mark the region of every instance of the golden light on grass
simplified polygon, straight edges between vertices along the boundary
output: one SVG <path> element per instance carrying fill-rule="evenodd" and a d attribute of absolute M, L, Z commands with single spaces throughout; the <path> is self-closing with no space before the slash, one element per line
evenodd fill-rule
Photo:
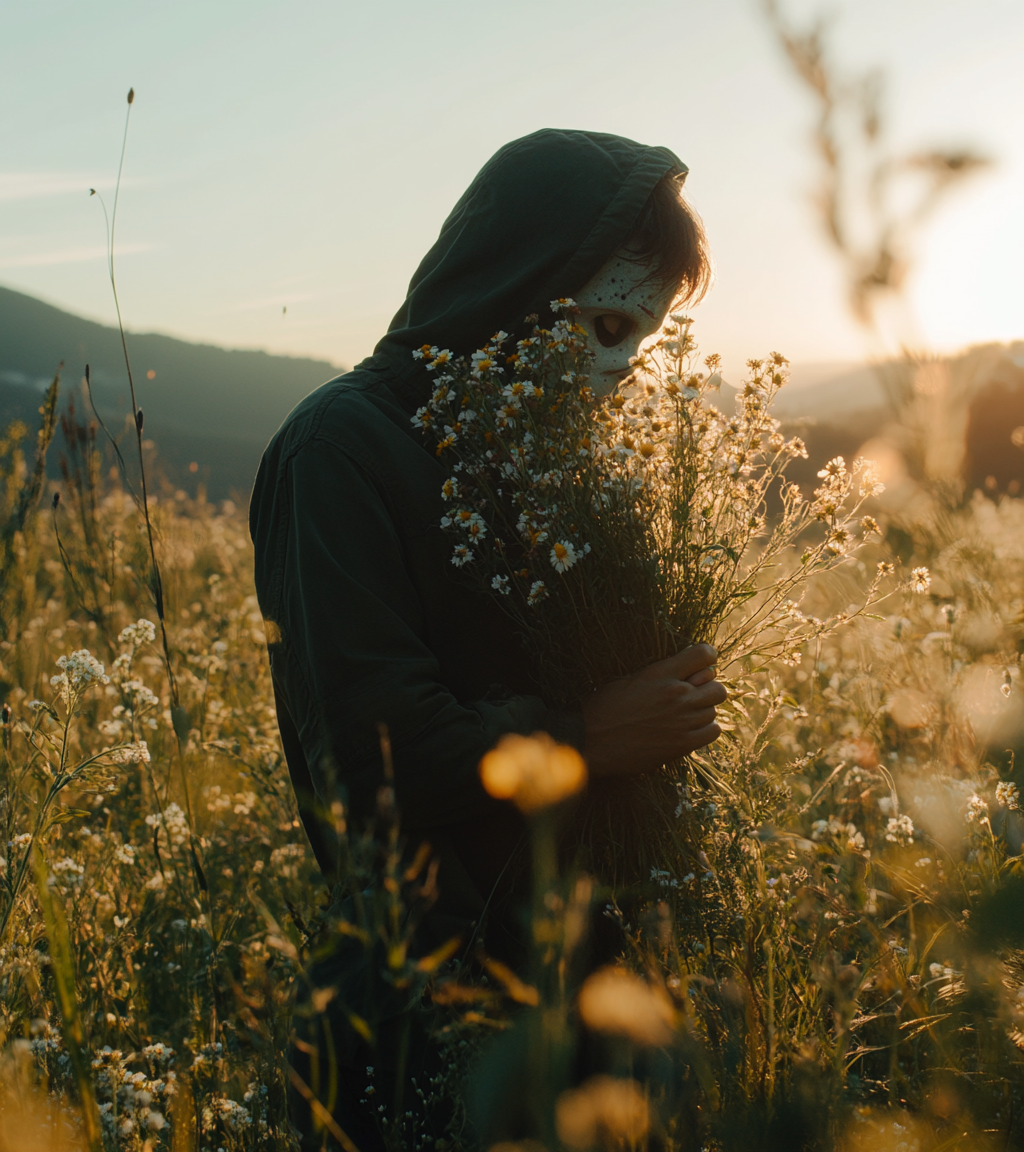
<path fill-rule="evenodd" d="M 54 1096 L 49 1097 L 41 1090 L 29 1040 L 17 1040 L 0 1061 L 0 1152 L 85 1152 L 85 1146 L 73 1108 Z"/>
<path fill-rule="evenodd" d="M 905 688 L 894 695 L 889 704 L 889 712 L 896 724 L 903 728 L 911 729 L 924 728 L 929 724 L 935 713 L 935 706 L 931 698 L 921 691 L 911 688 Z"/>
<path fill-rule="evenodd" d="M 855 1111 L 853 1124 L 849 1126 L 838 1144 L 838 1152 L 921 1152 L 922 1148 L 932 1146 L 930 1127 L 907 1112 L 897 1109 L 892 1110 L 860 1108 Z M 964 1147 L 978 1147 L 973 1141 L 962 1145 Z M 969 1132 L 960 1129 L 964 1137 L 969 1137 Z"/>
<path fill-rule="evenodd" d="M 587 776 L 586 767 L 581 755 L 571 747 L 558 744 L 545 734 L 537 733 L 533 737 L 508 734 L 481 760 L 480 773 L 485 789 L 494 798 L 511 800 L 526 814 L 532 813 L 555 804 L 580 791 L 585 785 Z"/>
<path fill-rule="evenodd" d="M 587 1152 L 592 1149 L 615 1149 L 632 1146 L 644 1139 L 651 1127 L 647 1101 L 638 1083 L 634 1080 L 617 1079 L 607 1076 L 594 1076 L 577 1089 L 562 1093 L 556 1104 L 556 1129 L 560 1141 L 575 1152 Z"/>
<path fill-rule="evenodd" d="M 675 1012 L 669 999 L 661 990 L 653 988 L 638 976 L 618 967 L 609 967 L 596 972 L 587 979 L 580 993 L 578 1002 L 581 1018 L 588 1027 L 596 1031 L 624 1036 L 641 1046 L 661 1046 L 670 1042 L 674 1034 Z"/>

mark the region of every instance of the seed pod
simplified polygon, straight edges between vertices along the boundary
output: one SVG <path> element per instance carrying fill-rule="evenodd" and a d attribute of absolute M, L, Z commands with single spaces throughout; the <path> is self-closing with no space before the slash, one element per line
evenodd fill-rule
<path fill-rule="evenodd" d="M 130 87 L 127 98 L 127 103 L 130 105 L 134 102 L 134 89 Z"/>
<path fill-rule="evenodd" d="M 52 509 L 55 510 L 58 508 L 60 501 L 60 494 L 59 490 L 54 492 L 52 500 Z"/>
<path fill-rule="evenodd" d="M 143 429 L 144 419 L 144 414 L 142 409 L 138 409 L 136 413 L 136 420 L 135 420 L 137 432 L 141 435 Z"/>

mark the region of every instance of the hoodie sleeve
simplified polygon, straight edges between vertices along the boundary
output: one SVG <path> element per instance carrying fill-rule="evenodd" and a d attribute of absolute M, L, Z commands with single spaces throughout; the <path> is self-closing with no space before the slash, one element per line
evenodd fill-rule
<path fill-rule="evenodd" d="M 332 774 L 343 787 L 355 812 L 369 812 L 382 777 L 379 724 L 387 725 L 393 753 L 397 797 L 407 829 L 430 828 L 482 817 L 499 804 L 484 793 L 478 774 L 479 760 L 503 733 L 547 731 L 557 740 L 582 746 L 583 716 L 552 712 L 538 697 L 518 696 L 496 701 L 459 702 L 440 681 L 438 662 L 424 641 L 422 601 L 407 570 L 402 541 L 383 495 L 372 477 L 335 444 L 313 438 L 287 461 L 259 510 L 257 534 L 257 585 L 264 614 L 273 618 L 271 660 L 279 708 L 285 708 L 297 733 L 314 788 L 322 800 L 330 799 Z"/>

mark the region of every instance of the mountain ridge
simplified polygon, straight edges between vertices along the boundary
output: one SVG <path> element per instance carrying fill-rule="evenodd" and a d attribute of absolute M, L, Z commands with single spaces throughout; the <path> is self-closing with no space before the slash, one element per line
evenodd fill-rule
<path fill-rule="evenodd" d="M 211 494 L 222 495 L 250 489 L 263 448 L 292 408 L 308 393 L 345 370 L 327 361 L 196 343 L 156 333 L 126 332 L 139 408 L 144 411 L 146 435 L 158 444 L 161 466 L 175 484 L 203 480 Z M 13 289 L 0 286 L 0 425 L 19 418 L 34 426 L 41 392 L 63 360 L 62 408 L 77 390 L 87 362 L 90 366 L 93 401 L 112 431 L 120 431 L 131 407 L 119 329 L 80 317 Z M 83 417 L 84 396 L 75 405 Z"/>

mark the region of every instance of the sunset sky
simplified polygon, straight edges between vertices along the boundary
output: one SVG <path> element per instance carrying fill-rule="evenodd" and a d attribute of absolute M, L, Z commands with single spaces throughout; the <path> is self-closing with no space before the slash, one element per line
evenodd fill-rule
<path fill-rule="evenodd" d="M 593 0 L 585 5 L 554 0 L 380 0 L 356 5 L 345 0 L 198 0 L 72 3 L 5 4 L 0 29 L 0 282 L 86 316 L 110 322 L 114 313 L 105 277 L 103 215 L 88 187 L 112 196 L 128 87 L 136 87 L 118 230 L 121 303 L 128 327 L 232 346 L 320 356 L 347 366 L 368 353 L 402 300 L 406 283 L 454 202 L 488 156 L 504 142 L 547 125 L 616 132 L 675 150 L 690 166 L 689 196 L 707 224 L 717 267 L 717 287 L 696 313 L 702 347 L 724 353 L 727 368 L 776 347 L 797 363 L 858 359 L 865 342 L 844 311 L 840 272 L 808 207 L 816 170 L 807 144 L 814 108 L 781 57 L 756 0 Z M 836 58 L 849 72 L 877 64 L 887 71 L 894 147 L 971 144 L 998 163 L 955 194 L 927 229 L 911 293 L 924 338 L 940 349 L 1024 337 L 1024 5 L 1018 0 L 850 0 L 836 6 L 832 40 Z M 797 21 L 821 8 L 792 0 L 787 9 Z"/>

